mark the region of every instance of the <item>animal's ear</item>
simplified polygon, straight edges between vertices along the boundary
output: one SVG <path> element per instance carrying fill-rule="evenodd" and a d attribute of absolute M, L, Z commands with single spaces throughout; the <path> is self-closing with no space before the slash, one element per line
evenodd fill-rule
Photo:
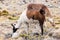
<path fill-rule="evenodd" d="M 14 28 L 16 27 L 12 24 L 10 25 Z"/>
<path fill-rule="evenodd" d="M 45 14 L 45 10 L 44 9 L 40 9 L 39 11 L 42 15 Z"/>

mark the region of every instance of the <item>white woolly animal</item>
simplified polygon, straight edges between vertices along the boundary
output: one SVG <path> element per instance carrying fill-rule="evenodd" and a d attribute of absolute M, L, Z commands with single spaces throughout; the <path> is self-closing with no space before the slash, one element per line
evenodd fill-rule
<path fill-rule="evenodd" d="M 20 28 L 21 24 L 21 23 L 26 22 L 30 21 L 29 20 L 26 15 L 26 13 L 27 9 L 25 10 L 24 10 L 22 14 L 20 16 L 15 27 L 16 28 Z M 12 38 L 18 37 L 18 33 L 14 32 L 16 33 L 13 33 Z"/>
<path fill-rule="evenodd" d="M 28 19 L 27 15 L 26 17 L 26 13 L 27 9 L 23 11 L 19 18 L 15 27 L 16 28 L 20 28 L 21 24 L 22 23 L 27 22 L 31 19 Z M 12 34 L 12 38 L 15 38 L 19 36 L 19 33 L 16 32 Z M 48 21 L 52 23 L 53 23 L 53 18 L 50 18 L 49 16 Z"/>

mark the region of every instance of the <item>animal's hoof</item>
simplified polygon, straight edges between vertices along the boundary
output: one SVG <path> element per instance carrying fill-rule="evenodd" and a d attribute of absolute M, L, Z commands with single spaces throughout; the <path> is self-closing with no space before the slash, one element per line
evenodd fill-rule
<path fill-rule="evenodd" d="M 39 33 L 34 33 L 34 35 L 39 35 Z"/>

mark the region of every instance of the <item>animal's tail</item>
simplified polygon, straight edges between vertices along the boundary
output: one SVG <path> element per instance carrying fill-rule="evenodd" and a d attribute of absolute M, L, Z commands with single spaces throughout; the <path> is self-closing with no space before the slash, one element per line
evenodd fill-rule
<path fill-rule="evenodd" d="M 40 9 L 40 12 L 42 15 L 45 14 L 45 10 L 44 9 Z"/>

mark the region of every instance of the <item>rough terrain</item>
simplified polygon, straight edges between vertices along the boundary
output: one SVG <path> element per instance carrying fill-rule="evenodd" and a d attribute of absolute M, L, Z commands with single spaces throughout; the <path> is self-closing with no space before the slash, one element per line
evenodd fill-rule
<path fill-rule="evenodd" d="M 24 0 L 26 1 L 22 0 L 0 0 L 0 40 L 60 40 L 60 0 Z M 11 23 L 16 23 L 17 19 L 18 21 L 19 15 L 24 11 L 22 10 L 26 9 L 27 5 L 28 4 L 31 3 L 41 3 L 46 5 L 49 9 L 53 16 L 55 24 L 56 24 L 54 27 L 47 21 L 46 20 L 47 26 L 44 26 L 44 34 L 42 37 L 39 25 L 39 22 L 37 21 L 30 22 L 29 24 L 23 23 L 22 23 L 21 27 L 17 32 L 21 33 L 20 34 L 19 37 L 15 38 L 13 38 L 9 37 L 11 36 L 7 37 L 8 35 L 6 34 L 11 34 L 12 32 L 12 28 Z M 37 35 L 35 34 L 38 33 Z M 28 27 L 29 25 L 29 29 Z M 32 20 L 31 19 L 31 21 L 32 21 Z"/>

